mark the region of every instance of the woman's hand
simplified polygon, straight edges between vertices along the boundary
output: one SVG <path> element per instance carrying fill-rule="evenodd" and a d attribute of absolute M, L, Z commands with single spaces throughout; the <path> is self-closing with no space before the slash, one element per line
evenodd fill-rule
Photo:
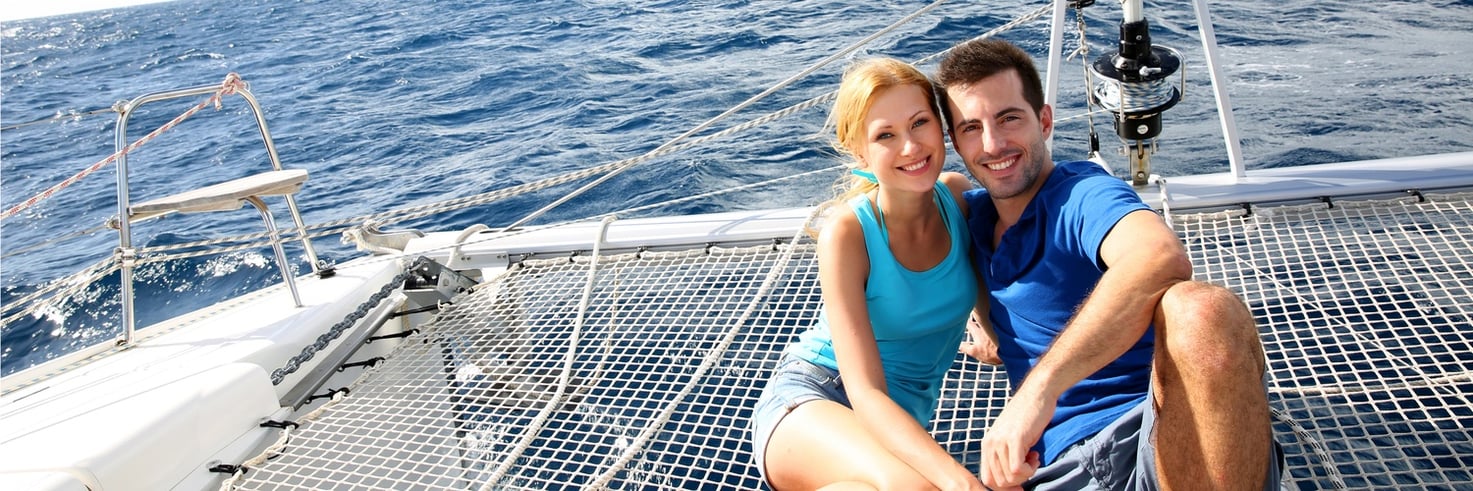
<path fill-rule="evenodd" d="M 996 343 L 987 334 L 975 313 L 968 318 L 967 327 L 970 340 L 964 340 L 959 347 L 959 351 L 972 357 L 982 363 L 990 365 L 999 365 L 1003 362 L 998 355 Z"/>

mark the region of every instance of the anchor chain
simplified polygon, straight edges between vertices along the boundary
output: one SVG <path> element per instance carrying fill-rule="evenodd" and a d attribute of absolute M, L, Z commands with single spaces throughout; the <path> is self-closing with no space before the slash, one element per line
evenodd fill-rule
<path fill-rule="evenodd" d="M 300 353 L 288 360 L 284 366 L 273 371 L 271 377 L 273 385 L 279 385 L 284 381 L 285 377 L 297 371 L 302 364 L 310 360 L 320 351 L 324 349 L 365 316 L 376 306 L 391 294 L 422 266 L 431 261 L 427 257 L 420 256 L 413 264 L 397 275 L 357 307 L 357 309 L 335 324 L 326 332 L 318 336 L 314 343 L 304 347 Z"/>

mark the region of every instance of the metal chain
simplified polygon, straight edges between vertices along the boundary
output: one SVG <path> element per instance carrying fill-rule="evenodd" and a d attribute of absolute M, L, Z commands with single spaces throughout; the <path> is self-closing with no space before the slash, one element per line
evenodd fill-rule
<path fill-rule="evenodd" d="M 403 284 L 405 280 L 422 266 L 431 260 L 422 256 L 412 264 L 385 284 L 380 290 L 372 295 L 355 310 L 318 337 L 314 343 L 304 347 L 300 353 L 288 360 L 284 366 L 273 371 L 271 377 L 273 385 L 279 385 L 284 381 L 285 377 L 297 371 L 302 364 L 312 359 L 317 353 L 325 348 L 366 315 L 376 306 Z"/>

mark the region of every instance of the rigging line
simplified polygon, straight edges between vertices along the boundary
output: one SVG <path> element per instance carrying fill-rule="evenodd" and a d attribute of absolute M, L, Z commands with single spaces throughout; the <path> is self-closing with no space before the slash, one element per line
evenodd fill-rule
<path fill-rule="evenodd" d="M 101 224 L 88 229 L 47 240 L 41 242 L 33 245 L 23 247 L 17 250 L 13 250 L 0 255 L 0 259 L 6 258 L 27 253 L 64 241 L 73 239 L 81 236 L 90 235 L 105 228 L 108 228 L 106 224 Z"/>
<path fill-rule="evenodd" d="M 797 174 L 780 177 L 759 182 L 711 192 L 630 208 L 591 217 L 592 220 L 605 216 L 620 215 L 626 215 L 651 209 L 673 205 L 751 189 L 790 180 L 794 180 L 815 175 L 843 170 L 848 167 L 842 164 L 838 164 L 833 166 Z"/>
<path fill-rule="evenodd" d="M 1076 26 L 1079 45 L 1075 52 L 1081 58 L 1086 92 L 1085 98 L 1086 108 L 1084 115 L 1088 117 L 1088 126 L 1091 135 L 1096 135 L 1095 124 L 1093 116 L 1096 112 L 1107 112 L 1104 108 L 1094 110 L 1094 103 L 1088 92 L 1092 90 L 1093 84 L 1089 58 L 1089 48 L 1086 27 L 1086 20 L 1083 3 L 1079 3 L 1076 9 Z"/>
<path fill-rule="evenodd" d="M 21 123 L 0 127 L 0 131 L 6 131 L 34 125 L 57 122 L 65 120 L 78 120 L 82 118 L 99 114 L 111 112 L 115 113 L 118 112 L 117 107 L 109 107 L 83 112 L 79 112 L 72 110 L 65 113 L 59 112 L 53 116 L 33 121 Z"/>
<path fill-rule="evenodd" d="M 368 220 L 374 220 L 382 226 L 423 217 L 443 212 L 475 206 L 564 184 L 604 172 L 613 171 L 698 145 L 786 117 L 831 101 L 836 96 L 836 90 L 826 93 L 719 132 L 673 145 L 667 144 L 663 151 L 657 150 L 642 155 L 552 177 L 535 182 L 487 192 L 481 194 L 413 207 L 391 210 L 375 214 L 351 217 L 309 226 L 308 230 L 340 226 L 340 231 Z M 985 39 L 1014 28 L 1023 23 L 1038 18 L 1049 10 L 1046 6 L 1034 10 L 973 39 Z M 949 49 L 921 59 L 917 64 L 936 58 L 949 51 Z M 507 230 L 521 224 L 525 219 L 502 229 Z M 252 234 L 250 238 L 264 237 L 265 233 Z M 281 233 L 285 234 L 295 229 L 284 229 Z"/>
<path fill-rule="evenodd" d="M 202 101 L 168 122 L 131 144 L 86 168 L 82 171 L 66 179 L 28 199 L 5 210 L 0 216 L 0 220 L 7 219 L 30 207 L 55 195 L 56 193 L 116 160 L 178 125 L 188 118 L 212 104 L 219 110 L 223 96 L 235 94 L 237 89 L 246 85 L 235 72 L 227 74 L 220 88 L 210 97 Z"/>
<path fill-rule="evenodd" d="M 723 131 L 691 140 L 669 148 L 660 155 L 649 154 L 600 165 L 586 169 L 544 179 L 534 182 L 496 190 L 476 195 L 413 207 L 391 210 L 375 214 L 346 218 L 306 227 L 312 229 L 332 227 L 352 226 L 372 219 L 380 225 L 386 225 L 462 208 L 483 204 L 564 184 L 616 168 L 623 165 L 645 161 L 662 155 L 689 148 L 785 117 L 829 101 L 835 95 L 831 93 L 776 111 Z M 265 232 L 250 234 L 250 238 L 265 237 Z M 283 229 L 281 233 L 285 234 L 296 229 Z"/>
<path fill-rule="evenodd" d="M 51 298 L 58 301 L 78 292 L 119 269 L 115 259 L 110 257 L 88 268 L 65 278 L 51 282 L 49 285 L 12 302 L 7 302 L 7 305 L 24 305 L 25 307 L 0 319 L 0 326 L 7 326 L 12 324 L 22 317 L 36 312 L 46 305 L 36 301 L 41 296 L 55 292 Z"/>
<path fill-rule="evenodd" d="M 1007 23 L 980 35 L 963 42 L 966 42 L 990 38 L 1017 27 L 1022 24 L 1036 19 L 1046 13 L 1052 10 L 1052 4 L 1048 3 L 1032 11 L 1015 18 Z M 926 63 L 950 53 L 954 48 L 954 46 L 922 58 L 911 64 L 917 65 Z"/>
<path fill-rule="evenodd" d="M 310 239 L 341 233 L 356 225 L 373 219 L 378 225 L 386 225 L 499 200 L 551 187 L 594 174 L 626 161 L 622 161 L 513 187 L 493 191 L 472 196 L 414 207 L 388 211 L 376 214 L 346 218 L 307 226 L 306 230 L 322 230 L 307 234 Z M 789 107 L 714 134 L 695 139 L 674 147 L 672 151 L 688 148 L 782 118 L 825 102 L 831 93 Z M 269 244 L 269 232 L 255 232 L 240 235 L 146 248 L 139 252 L 163 252 L 255 240 L 248 247 L 263 247 Z M 783 177 L 729 189 L 620 211 L 624 213 L 702 197 L 708 197 L 778 182 L 782 180 L 801 177 L 817 172 L 825 172 L 833 168 Z M 592 217 L 560 223 L 560 225 L 598 219 L 605 215 L 597 215 Z M 282 235 L 299 234 L 299 230 L 294 227 L 279 230 Z M 216 252 L 228 252 L 246 247 L 237 247 Z"/>
<path fill-rule="evenodd" d="M 837 52 L 781 82 L 691 129 L 658 147 L 646 155 L 662 152 L 693 135 L 710 127 L 716 123 L 801 79 L 823 67 L 846 56 L 874 40 L 892 31 L 937 7 L 946 0 L 937 0 L 877 32 Z M 613 170 L 567 195 L 512 223 L 506 228 L 514 228 L 536 218 L 631 168 L 632 163 Z"/>
<path fill-rule="evenodd" d="M 413 207 L 391 210 L 375 214 L 350 217 L 307 226 L 308 230 L 331 229 L 325 232 L 310 234 L 312 238 L 339 233 L 371 219 L 382 226 L 496 201 L 564 184 L 605 172 L 614 171 L 664 155 L 689 148 L 777 120 L 831 101 L 836 96 L 836 90 L 826 93 L 715 133 L 672 145 L 668 143 L 660 149 L 642 155 L 511 187 L 465 197 Z M 164 246 L 153 250 L 164 251 L 265 238 L 269 235 L 266 231 L 216 239 Z M 1036 19 L 1048 11 L 1046 5 L 972 39 L 985 39 L 1014 28 L 1023 23 Z M 915 63 L 920 64 L 949 52 L 949 49 L 923 58 Z M 507 231 L 527 220 L 524 219 L 502 229 Z M 280 230 L 285 236 L 295 232 L 297 228 Z M 601 215 L 588 218 L 597 219 Z"/>

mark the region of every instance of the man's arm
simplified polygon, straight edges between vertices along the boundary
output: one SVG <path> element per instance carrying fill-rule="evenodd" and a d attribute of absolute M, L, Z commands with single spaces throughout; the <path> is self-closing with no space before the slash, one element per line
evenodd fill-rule
<path fill-rule="evenodd" d="M 1100 259 L 1107 269 L 1092 292 L 1016 391 L 984 440 L 983 483 L 995 488 L 1015 487 L 1035 471 L 1025 461 L 1029 449 L 1037 442 L 1053 415 L 1058 399 L 1063 392 L 1119 357 L 1142 337 L 1149 326 L 1162 296 L 1169 287 L 1191 277 L 1192 269 L 1184 248 L 1175 233 L 1151 210 L 1138 210 L 1123 217 L 1108 233 L 1099 250 Z"/>

